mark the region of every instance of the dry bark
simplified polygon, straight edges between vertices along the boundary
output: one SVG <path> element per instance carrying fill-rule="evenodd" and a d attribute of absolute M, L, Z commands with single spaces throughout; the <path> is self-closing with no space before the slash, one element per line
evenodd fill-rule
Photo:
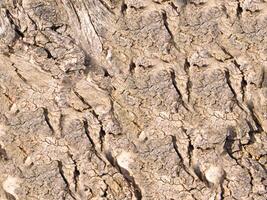
<path fill-rule="evenodd" d="M 0 200 L 88 200 L 165 200 L 267 200 L 267 155 L 267 0 L 42 0 L 1 0 L 0 19 Z"/>

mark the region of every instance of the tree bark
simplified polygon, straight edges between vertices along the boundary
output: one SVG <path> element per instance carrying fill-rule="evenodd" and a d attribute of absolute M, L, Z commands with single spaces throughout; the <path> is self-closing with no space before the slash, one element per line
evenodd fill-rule
<path fill-rule="evenodd" d="M 267 200 L 267 133 L 267 0 L 60 0 L 0 0 L 0 200 L 132 200 Z"/>

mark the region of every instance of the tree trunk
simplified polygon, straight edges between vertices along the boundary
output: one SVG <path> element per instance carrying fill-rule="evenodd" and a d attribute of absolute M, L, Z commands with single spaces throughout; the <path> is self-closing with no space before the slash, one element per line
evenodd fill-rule
<path fill-rule="evenodd" d="M 181 200 L 263 200 L 267 199 L 267 69 L 267 0 L 75 0 L 0 0 L 0 23 L 0 200 L 9 200 Z"/>

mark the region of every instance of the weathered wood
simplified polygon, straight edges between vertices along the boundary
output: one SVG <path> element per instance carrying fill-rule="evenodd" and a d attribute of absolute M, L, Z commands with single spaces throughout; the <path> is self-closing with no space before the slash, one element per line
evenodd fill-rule
<path fill-rule="evenodd" d="M 0 200 L 53 200 L 57 199 L 94 200 L 126 200 L 130 199 L 145 200 L 223 200 L 266 200 L 267 130 L 267 2 L 262 0 L 70 0 L 0 0 Z"/>

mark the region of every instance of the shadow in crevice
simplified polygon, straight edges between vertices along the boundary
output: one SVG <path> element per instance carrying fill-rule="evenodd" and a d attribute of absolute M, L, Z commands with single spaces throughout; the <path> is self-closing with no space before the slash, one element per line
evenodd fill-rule
<path fill-rule="evenodd" d="M 242 15 L 243 11 L 243 8 L 241 6 L 239 0 L 237 5 L 236 12 L 236 16 L 240 19 Z"/>
<path fill-rule="evenodd" d="M 8 157 L 5 149 L 1 147 L 3 146 L 0 145 L 0 160 L 2 160 L 7 161 L 8 159 Z"/>
<path fill-rule="evenodd" d="M 227 132 L 227 136 L 226 136 L 223 148 L 228 155 L 233 158 L 233 151 L 232 151 L 236 136 L 237 136 L 235 131 L 233 127 L 228 127 Z"/>
<path fill-rule="evenodd" d="M 254 130 L 252 126 L 252 128 L 251 131 L 256 132 L 262 132 L 263 130 L 263 129 L 259 120 L 256 115 L 254 111 L 254 109 L 255 111 L 254 106 L 252 102 L 249 102 L 247 105 L 248 108 L 250 112 L 252 118 L 257 128 L 257 130 Z"/>
<path fill-rule="evenodd" d="M 92 56 L 88 56 L 90 55 L 84 50 L 83 51 L 85 56 L 84 59 L 83 64 L 85 67 L 83 70 L 84 75 L 86 76 L 90 73 L 102 74 L 103 77 L 112 77 L 110 73 L 109 73 L 107 68 L 106 68 L 95 60 Z"/>
<path fill-rule="evenodd" d="M 210 187 L 211 186 L 207 180 L 204 174 L 201 170 L 199 166 L 200 165 L 194 165 L 193 168 L 193 170 L 196 175 L 199 179 L 201 181 L 208 187 Z"/>
<path fill-rule="evenodd" d="M 142 198 L 142 193 L 140 187 L 137 185 L 135 180 L 133 176 L 131 176 L 128 170 L 120 166 L 117 161 L 112 155 L 111 152 L 106 152 L 105 155 L 107 159 L 113 167 L 115 167 L 120 173 L 124 177 L 128 184 L 134 191 L 133 191 L 135 196 L 137 200 L 141 200 Z"/>
<path fill-rule="evenodd" d="M 248 120 L 247 123 L 249 127 L 250 131 L 248 132 L 250 139 L 248 144 L 252 144 L 256 142 L 255 133 L 256 132 L 258 131 L 255 131 L 252 125 Z"/>
<path fill-rule="evenodd" d="M 124 0 L 123 0 L 121 4 L 121 8 L 120 12 L 124 15 L 125 15 L 126 11 L 128 8 L 128 7 Z"/>
<path fill-rule="evenodd" d="M 16 200 L 15 196 L 14 196 L 11 194 L 5 191 L 5 195 L 7 200 Z"/>

